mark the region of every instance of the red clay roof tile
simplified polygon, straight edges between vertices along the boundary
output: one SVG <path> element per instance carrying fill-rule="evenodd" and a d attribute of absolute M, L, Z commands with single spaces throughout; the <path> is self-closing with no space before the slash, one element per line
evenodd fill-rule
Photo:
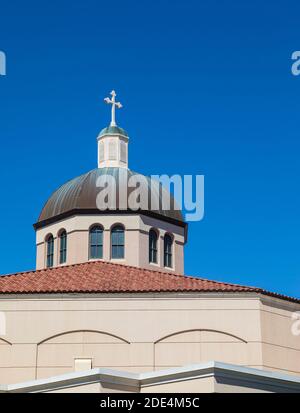
<path fill-rule="evenodd" d="M 200 278 L 181 275 L 173 273 L 167 273 L 101 261 L 90 262 L 42 270 L 0 276 L 0 294 L 39 293 L 132 293 L 155 292 L 254 292 L 272 296 L 300 303 L 298 299 L 284 296 L 279 294 L 268 292 L 259 288 L 214 281 Z"/>

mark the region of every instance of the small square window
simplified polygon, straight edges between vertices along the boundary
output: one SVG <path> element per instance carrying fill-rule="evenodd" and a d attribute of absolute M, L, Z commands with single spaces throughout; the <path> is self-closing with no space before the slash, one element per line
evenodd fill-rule
<path fill-rule="evenodd" d="M 80 371 L 91 370 L 92 368 L 92 359 L 75 359 L 74 362 L 74 370 L 76 371 Z"/>

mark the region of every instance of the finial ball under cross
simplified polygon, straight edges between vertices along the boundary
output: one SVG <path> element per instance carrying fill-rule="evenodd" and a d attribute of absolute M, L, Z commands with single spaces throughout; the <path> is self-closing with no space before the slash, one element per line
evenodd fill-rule
<path fill-rule="evenodd" d="M 110 93 L 112 97 L 110 98 L 105 98 L 104 100 L 107 104 L 111 104 L 112 106 L 111 117 L 111 121 L 110 126 L 116 126 L 115 115 L 115 109 L 116 107 L 120 109 L 121 107 L 122 109 L 122 105 L 120 102 L 116 102 L 116 93 L 114 90 Z"/>

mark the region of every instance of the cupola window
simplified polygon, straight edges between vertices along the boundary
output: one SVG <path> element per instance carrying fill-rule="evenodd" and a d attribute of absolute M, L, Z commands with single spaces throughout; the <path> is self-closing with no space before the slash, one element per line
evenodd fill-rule
<path fill-rule="evenodd" d="M 103 257 L 103 228 L 100 226 L 95 226 L 90 230 L 89 243 L 90 243 L 89 248 L 89 255 L 90 259 L 102 259 Z"/>
<path fill-rule="evenodd" d="M 125 256 L 125 239 L 124 228 L 119 225 L 114 227 L 111 231 L 111 255 L 112 259 L 123 259 Z"/>

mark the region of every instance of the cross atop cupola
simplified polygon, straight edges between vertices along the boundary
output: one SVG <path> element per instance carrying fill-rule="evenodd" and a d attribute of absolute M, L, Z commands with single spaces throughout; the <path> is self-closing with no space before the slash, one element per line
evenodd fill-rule
<path fill-rule="evenodd" d="M 104 99 L 105 102 L 112 105 L 111 114 L 111 121 L 110 126 L 117 126 L 116 123 L 115 111 L 116 107 L 120 109 L 122 108 L 122 104 L 120 102 L 116 102 L 116 93 L 113 89 L 111 93 L 110 93 L 112 97 L 110 98 L 108 97 Z"/>
<path fill-rule="evenodd" d="M 128 136 L 124 129 L 117 126 L 116 121 L 116 108 L 122 108 L 122 104 L 116 101 L 116 92 L 113 90 L 110 94 L 111 98 L 108 97 L 104 99 L 105 103 L 112 105 L 111 112 L 111 120 L 110 125 L 102 130 L 97 138 L 98 142 L 98 168 L 111 167 L 117 167 L 128 168 Z"/>

